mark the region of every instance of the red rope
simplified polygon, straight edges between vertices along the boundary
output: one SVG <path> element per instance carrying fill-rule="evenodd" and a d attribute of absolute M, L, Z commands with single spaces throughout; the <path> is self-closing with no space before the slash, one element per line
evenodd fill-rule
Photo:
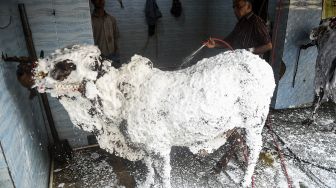
<path fill-rule="evenodd" d="M 283 170 L 287 180 L 288 186 L 290 188 L 292 187 L 291 180 L 288 174 L 287 168 L 286 166 L 284 157 L 282 152 L 280 146 L 276 140 L 274 133 L 272 132 L 272 128 L 269 122 L 269 120 L 267 117 L 266 124 L 272 134 L 273 140 L 275 144 L 277 151 L 279 155 L 282 169 Z M 273 40 L 274 46 L 275 48 L 273 48 L 272 53 L 272 67 L 274 66 L 275 56 L 275 51 L 276 47 L 278 32 L 278 28 L 280 24 L 280 19 L 282 11 L 282 0 L 279 0 L 278 5 L 277 17 L 276 22 L 275 32 Z"/>
<path fill-rule="evenodd" d="M 224 44 L 224 46 L 228 48 L 232 51 L 234 50 L 231 45 L 227 42 L 221 39 L 217 38 L 211 38 L 213 37 L 209 38 L 215 41 L 222 42 L 220 43 Z M 208 41 L 204 42 L 204 44 L 205 44 L 209 42 L 209 39 Z"/>
<path fill-rule="evenodd" d="M 221 39 L 215 38 L 210 38 L 216 41 L 218 41 L 222 43 L 231 50 L 233 50 L 232 46 L 228 43 L 225 41 Z"/>
<path fill-rule="evenodd" d="M 266 124 L 266 125 L 269 129 L 272 134 L 273 140 L 275 144 L 276 148 L 280 158 L 281 166 L 287 180 L 288 186 L 288 188 L 292 188 L 291 179 L 289 176 L 286 164 L 285 163 L 285 159 L 283 153 L 281 152 L 281 148 L 277 141 L 276 140 L 274 133 L 271 131 L 273 131 L 270 122 L 269 124 L 269 120 L 267 117 Z M 248 162 L 248 156 L 247 152 L 248 152 L 246 145 L 247 144 L 244 144 L 244 148 L 243 152 L 244 158 L 246 162 L 247 164 Z M 251 181 L 252 188 L 255 188 L 255 177 L 253 174 L 252 179 L 252 183 Z M 239 138 L 243 140 L 243 138 L 241 137 Z"/>
<path fill-rule="evenodd" d="M 272 129 L 270 122 L 269 124 L 269 120 L 267 117 L 266 124 L 272 134 L 273 140 L 275 144 L 278 154 L 279 155 L 282 169 L 286 177 L 288 185 L 288 188 L 292 188 L 291 180 L 288 174 L 287 168 L 286 166 L 284 157 L 282 151 L 281 153 L 281 149 L 280 146 L 276 140 L 275 136 Z"/>

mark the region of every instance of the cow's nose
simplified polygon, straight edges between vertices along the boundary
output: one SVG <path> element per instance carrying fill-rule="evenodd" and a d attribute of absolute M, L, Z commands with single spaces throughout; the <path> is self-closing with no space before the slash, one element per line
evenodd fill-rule
<path fill-rule="evenodd" d="M 74 63 L 70 63 L 70 69 L 72 70 L 76 70 L 76 65 Z"/>

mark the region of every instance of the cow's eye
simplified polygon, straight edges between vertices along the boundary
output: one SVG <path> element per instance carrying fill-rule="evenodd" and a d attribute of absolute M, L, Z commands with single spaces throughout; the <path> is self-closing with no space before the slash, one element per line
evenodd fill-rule
<path fill-rule="evenodd" d="M 76 70 L 76 65 L 70 60 L 65 60 L 60 62 L 59 62 L 55 64 L 54 68 L 51 72 L 51 76 L 56 80 L 58 80 L 62 81 L 68 77 L 71 73 L 72 71 Z"/>

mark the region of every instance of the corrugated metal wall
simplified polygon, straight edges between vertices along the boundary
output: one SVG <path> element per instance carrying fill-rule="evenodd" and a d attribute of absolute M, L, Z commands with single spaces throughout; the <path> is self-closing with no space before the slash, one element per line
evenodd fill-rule
<path fill-rule="evenodd" d="M 11 177 L 11 176 L 7 163 L 6 159 L 3 152 L 1 144 L 0 145 L 0 187 L 7 188 L 14 188 L 14 183 Z"/>
<path fill-rule="evenodd" d="M 156 66 L 161 67 L 175 67 L 179 66 L 184 58 L 200 47 L 202 42 L 209 38 L 210 36 L 222 38 L 226 36 L 233 28 L 237 20 L 233 13 L 232 4 L 232 0 L 181 0 L 183 8 L 183 13 L 181 17 L 175 18 L 170 14 L 170 10 L 172 1 L 168 0 L 157 0 L 157 3 L 163 15 L 158 24 L 157 40 L 155 36 L 150 38 L 147 47 L 146 43 L 148 39 L 147 34 L 147 26 L 145 21 L 144 8 L 146 1 L 128 0 L 123 1 L 125 9 L 121 9 L 117 0 L 106 1 L 106 9 L 108 13 L 114 16 L 117 20 L 121 36 L 120 41 L 120 51 L 123 63 L 129 61 L 130 57 L 135 54 L 140 54 L 149 58 L 153 61 Z M 216 54 L 224 50 L 209 49 L 205 49 L 196 57 L 194 62 L 202 58 Z M 275 0 L 270 0 L 269 12 L 271 16 L 275 14 Z"/>
<path fill-rule="evenodd" d="M 147 33 L 147 23 L 146 25 L 144 10 L 146 1 L 132 0 L 123 1 L 125 9 L 121 9 L 117 1 L 106 1 L 106 10 L 117 19 L 118 26 L 120 31 L 120 50 L 122 62 L 126 62 L 135 54 L 139 54 L 151 59 L 156 66 L 161 67 L 176 67 L 182 62 L 183 58 L 190 54 L 194 50 L 200 47 L 203 40 L 207 38 L 208 1 L 200 0 L 182 0 L 183 11 L 182 15 L 178 19 L 171 15 L 170 10 L 172 1 L 162 0 L 157 0 L 157 3 L 162 13 L 162 18 L 159 18 L 156 36 L 148 38 Z"/>
<path fill-rule="evenodd" d="M 89 8 L 89 0 L 17 0 L 21 3 L 25 3 L 27 14 L 32 32 L 33 33 L 34 43 L 37 51 L 44 50 L 46 55 L 55 51 L 55 49 L 61 48 L 75 44 L 82 43 L 93 44 L 91 22 Z"/>
<path fill-rule="evenodd" d="M 50 161 L 47 148 L 48 140 L 41 109 L 38 99 L 30 100 L 28 98 L 29 94 L 28 90 L 22 87 L 16 79 L 16 63 L 6 63 L 1 60 L 0 63 L 0 128 L 0 140 L 1 144 L 3 155 L 0 159 L 0 170 L 9 169 L 5 174 L 0 174 L 1 178 L 8 179 L 7 184 L 11 182 L 7 177 L 11 175 L 15 187 L 22 188 L 32 188 L 45 187 L 48 185 L 49 173 L 49 167 Z M 5 52 L 9 55 L 25 56 L 27 53 L 16 1 L 0 0 L 0 26 L 3 27 L 9 23 L 8 27 L 4 29 L 0 29 L 0 51 Z"/>
<path fill-rule="evenodd" d="M 45 52 L 45 56 L 53 52 L 57 49 L 76 44 L 93 44 L 91 21 L 89 4 L 89 0 L 17 0 L 21 3 L 25 4 L 27 13 L 37 54 L 42 50 Z M 58 100 L 49 96 L 49 101 L 55 124 L 57 130 L 61 139 L 68 139 L 72 147 L 78 147 L 88 145 L 87 136 L 89 133 L 83 131 L 73 125 L 70 120 L 68 114 Z"/>
<path fill-rule="evenodd" d="M 299 106 L 303 104 L 311 103 L 313 101 L 314 91 L 315 64 L 317 53 L 316 47 L 312 47 L 301 51 L 294 88 L 292 88 L 295 65 L 299 54 L 298 51 L 301 44 L 309 43 L 309 34 L 312 28 L 318 26 L 321 18 L 322 4 L 322 0 L 301 1 L 295 0 L 291 0 L 289 6 L 288 18 L 287 22 L 286 33 L 284 48 L 282 59 L 286 66 L 286 71 L 278 85 L 278 90 L 275 107 L 277 109 Z"/>
<path fill-rule="evenodd" d="M 172 1 L 162 0 L 157 0 L 157 3 L 162 13 L 162 17 L 158 22 L 158 28 L 157 35 L 150 38 L 147 37 L 147 26 L 145 20 L 144 9 L 146 1 L 128 0 L 123 2 L 125 8 L 121 9 L 118 1 L 106 1 L 106 9 L 108 13 L 114 16 L 117 20 L 120 32 L 120 50 L 122 62 L 127 62 L 133 54 L 140 54 L 151 59 L 156 66 L 161 68 L 172 67 L 177 67 L 182 63 L 183 59 L 201 46 L 202 42 L 212 36 L 223 37 L 231 31 L 236 21 L 232 8 L 232 0 L 182 0 L 183 12 L 180 18 L 176 18 L 169 12 L 172 5 Z M 201 58 L 207 57 L 219 52 L 218 50 L 212 50 L 204 49 L 194 60 L 194 62 Z M 148 39 L 148 44 L 146 43 Z"/>

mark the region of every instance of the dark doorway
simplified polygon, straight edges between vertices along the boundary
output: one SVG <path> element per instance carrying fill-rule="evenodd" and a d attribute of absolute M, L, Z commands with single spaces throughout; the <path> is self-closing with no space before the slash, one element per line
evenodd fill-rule
<path fill-rule="evenodd" d="M 260 17 L 266 22 L 267 22 L 268 14 L 268 0 L 254 0 L 253 3 L 253 12 Z"/>

